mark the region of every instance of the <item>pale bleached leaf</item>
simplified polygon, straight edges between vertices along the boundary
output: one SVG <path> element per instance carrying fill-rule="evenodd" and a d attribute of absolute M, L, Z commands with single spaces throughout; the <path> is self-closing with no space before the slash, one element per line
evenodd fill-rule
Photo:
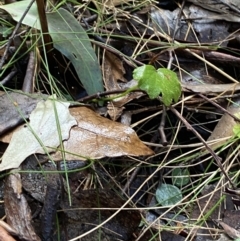
<path fill-rule="evenodd" d="M 47 101 L 42 101 L 38 103 L 34 111 L 31 113 L 29 125 L 27 125 L 18 131 L 13 134 L 11 141 L 9 145 L 2 158 L 2 162 L 0 165 L 0 171 L 13 168 L 17 168 L 29 155 L 36 153 L 45 153 L 46 150 L 50 151 L 59 146 L 60 141 L 68 139 L 71 127 L 77 124 L 75 118 L 70 115 L 68 107 L 69 107 L 69 103 L 57 101 L 54 97 L 49 97 Z M 61 132 L 60 133 L 57 124 L 58 120 Z"/>

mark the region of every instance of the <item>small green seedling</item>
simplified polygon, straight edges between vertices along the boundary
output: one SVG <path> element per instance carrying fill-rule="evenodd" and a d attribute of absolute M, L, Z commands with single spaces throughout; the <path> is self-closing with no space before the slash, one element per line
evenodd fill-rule
<path fill-rule="evenodd" d="M 185 185 L 187 185 L 188 184 L 190 180 L 189 175 L 190 177 L 190 174 L 187 168 L 180 168 L 176 167 L 178 168 L 173 169 L 172 174 L 172 183 L 177 186 L 181 188 Z"/>
<path fill-rule="evenodd" d="M 180 82 L 175 72 L 165 68 L 160 68 L 156 70 L 153 65 L 145 65 L 135 69 L 133 72 L 133 78 L 138 81 L 138 86 L 139 88 L 147 93 L 151 99 L 157 98 L 161 93 L 162 95 L 162 99 L 163 103 L 167 106 L 171 105 L 173 99 L 176 103 L 177 102 L 181 94 L 181 87 Z"/>
<path fill-rule="evenodd" d="M 167 184 L 162 184 L 157 188 L 156 193 L 156 198 L 158 202 L 161 206 L 172 206 L 181 201 L 182 199 L 182 194 L 179 188 L 173 185 Z"/>

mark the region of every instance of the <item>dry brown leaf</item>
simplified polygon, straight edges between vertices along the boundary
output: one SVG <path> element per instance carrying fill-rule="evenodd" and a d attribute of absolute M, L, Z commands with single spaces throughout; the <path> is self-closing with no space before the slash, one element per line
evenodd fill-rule
<path fill-rule="evenodd" d="M 226 144 L 227 140 L 228 140 L 234 135 L 233 130 L 234 125 L 236 125 L 236 121 L 230 116 L 226 113 L 221 117 L 221 118 L 210 136 L 207 141 L 215 141 L 213 140 L 217 141 L 208 145 L 214 150 L 219 147 L 225 144 Z M 240 108 L 238 106 L 232 105 L 227 108 L 227 109 L 231 114 L 235 114 L 240 112 Z"/>
<path fill-rule="evenodd" d="M 122 97 L 115 99 L 107 106 L 108 110 L 108 114 L 109 114 L 112 120 L 116 120 L 121 116 L 122 112 L 124 109 L 124 105 L 134 99 L 140 98 L 142 96 L 146 94 L 141 91 L 137 92 L 132 92 Z M 137 81 L 133 79 L 133 80 L 130 81 L 126 83 L 123 83 L 121 86 L 122 89 L 127 89 L 137 85 Z"/>
<path fill-rule="evenodd" d="M 143 144 L 136 134 L 133 129 L 120 123 L 115 122 L 108 119 L 100 116 L 93 111 L 85 107 L 79 107 L 75 108 L 71 108 L 70 111 L 71 115 L 77 120 L 78 126 L 72 128 L 70 132 L 70 137 L 67 141 L 63 141 L 66 154 L 66 159 L 69 160 L 80 159 L 84 160 L 88 158 L 95 159 L 99 159 L 107 156 L 109 157 L 113 157 L 125 155 L 139 156 L 148 155 L 152 155 L 153 151 Z M 56 160 L 62 159 L 61 153 L 59 152 L 52 156 Z"/>
<path fill-rule="evenodd" d="M 211 149 L 215 150 L 220 147 L 226 144 L 227 144 L 228 140 L 233 137 L 234 133 L 233 132 L 233 127 L 237 124 L 235 120 L 230 116 L 226 113 L 224 113 L 220 120 L 218 122 L 211 134 L 209 138 L 207 139 L 208 145 Z M 240 107 L 236 106 L 238 105 L 231 104 L 227 109 L 231 114 L 235 115 L 238 113 L 240 113 Z M 202 154 L 205 154 L 209 152 L 204 147 L 202 150 Z"/>
<path fill-rule="evenodd" d="M 106 89 L 110 91 L 112 90 L 116 90 L 121 89 L 118 83 L 118 79 L 125 82 L 126 81 L 124 77 L 125 71 L 122 61 L 115 55 L 109 52 L 106 52 L 105 56 L 105 60 L 103 64 L 103 70 L 104 82 Z M 119 116 L 120 116 L 122 112 L 122 108 L 115 107 L 115 106 L 112 101 L 110 104 L 111 106 L 110 108 L 108 104 L 108 109 L 109 107 L 108 113 L 112 120 L 117 120 Z"/>
<path fill-rule="evenodd" d="M 105 56 L 105 60 L 103 64 L 103 68 L 104 82 L 106 89 L 107 90 L 114 90 L 119 89 L 119 86 L 117 82 L 119 80 L 126 82 L 126 79 L 124 78 L 125 70 L 123 66 L 123 62 L 115 55 L 109 52 L 106 52 Z"/>
<path fill-rule="evenodd" d="M 217 221 L 222 227 L 228 236 L 234 239 L 240 238 L 240 232 L 234 228 L 221 221 Z"/>
<path fill-rule="evenodd" d="M 123 66 L 123 63 L 120 58 L 119 58 L 115 55 L 109 52 L 106 52 L 105 56 L 105 60 L 103 64 L 103 68 L 104 82 L 105 86 L 108 91 L 115 90 L 125 89 L 137 84 L 136 81 L 130 81 L 126 83 L 122 84 L 121 82 L 119 85 L 118 81 L 126 82 L 126 79 L 124 78 L 125 70 Z M 114 99 L 113 100 L 113 101 L 108 104 L 108 114 L 110 115 L 111 119 L 115 121 L 116 120 L 120 117 L 124 108 L 123 105 L 127 103 L 133 99 L 137 98 L 143 95 L 143 93 L 141 92 L 132 92 L 120 98 Z"/>

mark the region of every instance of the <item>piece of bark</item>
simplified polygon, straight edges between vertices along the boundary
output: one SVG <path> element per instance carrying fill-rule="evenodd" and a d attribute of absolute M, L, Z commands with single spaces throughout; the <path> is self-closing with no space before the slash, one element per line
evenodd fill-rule
<path fill-rule="evenodd" d="M 56 217 L 57 209 L 59 208 L 62 191 L 62 182 L 60 174 L 56 173 L 51 173 L 53 174 L 47 174 L 46 177 L 47 186 L 45 198 L 43 208 L 41 214 L 41 225 L 42 241 L 48 241 L 52 240 L 53 232 L 54 229 L 56 225 Z M 56 168 L 52 168 L 48 170 L 56 171 Z"/>
<path fill-rule="evenodd" d="M 5 194 L 4 198 L 6 218 L 7 218 L 7 223 L 14 229 L 15 229 L 18 234 L 19 238 L 28 241 L 41 241 L 41 239 L 37 236 L 31 223 L 31 211 L 25 198 L 23 194 L 22 195 L 22 190 L 21 179 L 20 174 L 16 173 L 12 174 L 10 174 L 6 180 L 5 187 Z"/>
<path fill-rule="evenodd" d="M 59 206 L 62 192 L 62 182 L 61 177 L 59 173 L 55 173 L 57 170 L 52 162 L 47 162 L 40 167 L 38 162 L 42 162 L 42 163 L 48 159 L 46 155 L 40 155 L 36 156 L 32 155 L 26 159 L 22 165 L 22 169 L 28 172 L 22 173 L 22 182 L 23 188 L 30 195 L 39 202 L 43 203 L 43 207 L 41 213 L 41 228 L 39 233 L 42 241 L 47 241 L 52 240 L 55 227 L 56 229 L 56 216 L 57 210 Z M 40 171 L 36 173 L 32 173 L 31 170 Z M 42 173 L 47 170 L 47 173 Z M 53 173 L 50 172 L 51 170 Z"/>

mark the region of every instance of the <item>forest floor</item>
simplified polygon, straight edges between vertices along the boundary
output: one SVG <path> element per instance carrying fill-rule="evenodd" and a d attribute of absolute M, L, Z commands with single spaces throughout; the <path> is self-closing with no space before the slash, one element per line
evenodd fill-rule
<path fill-rule="evenodd" d="M 222 241 L 240 239 L 239 206 L 239 166 L 240 110 L 239 106 L 240 50 L 240 5 L 238 1 L 212 0 L 185 0 L 181 1 L 127 0 L 48 1 L 5 1 L 0 5 L 0 148 L 1 152 L 0 175 L 0 217 L 0 241 L 25 240 L 31 241 L 72 240 L 94 241 L 98 240 L 125 241 L 169 240 L 174 241 L 195 240 Z"/>

